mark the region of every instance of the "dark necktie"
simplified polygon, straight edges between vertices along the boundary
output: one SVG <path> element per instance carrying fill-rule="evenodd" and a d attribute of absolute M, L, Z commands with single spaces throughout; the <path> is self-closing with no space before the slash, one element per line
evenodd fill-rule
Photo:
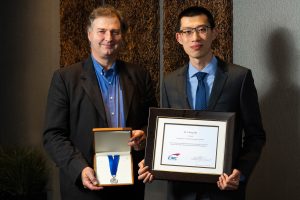
<path fill-rule="evenodd" d="M 196 93 L 196 100 L 195 109 L 198 110 L 205 110 L 207 108 L 206 97 L 206 91 L 205 86 L 204 79 L 207 74 L 208 73 L 202 72 L 195 73 L 198 80 L 198 85 Z"/>

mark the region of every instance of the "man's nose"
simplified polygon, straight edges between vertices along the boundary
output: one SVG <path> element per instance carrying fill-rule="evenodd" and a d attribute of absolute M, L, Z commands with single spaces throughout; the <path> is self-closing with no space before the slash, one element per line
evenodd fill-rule
<path fill-rule="evenodd" d="M 192 34 L 192 38 L 193 40 L 197 40 L 201 38 L 200 34 L 195 30 L 193 30 Z"/>
<path fill-rule="evenodd" d="M 112 40 L 112 35 L 111 31 L 106 31 L 105 34 L 105 40 L 110 41 Z"/>

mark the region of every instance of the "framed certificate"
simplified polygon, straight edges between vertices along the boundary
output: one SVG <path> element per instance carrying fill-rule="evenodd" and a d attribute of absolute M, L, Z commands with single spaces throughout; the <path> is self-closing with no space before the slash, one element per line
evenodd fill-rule
<path fill-rule="evenodd" d="M 131 152 L 131 148 L 127 144 L 130 138 L 131 134 L 131 128 L 93 128 L 95 144 L 94 169 L 96 173 L 96 176 L 100 186 L 110 186 L 127 185 L 131 185 L 134 183 L 133 172 L 133 166 Z"/>
<path fill-rule="evenodd" d="M 147 143 L 146 147 L 145 164 L 150 167 L 151 173 L 158 179 L 185 181 L 206 182 L 216 182 L 222 173 L 231 173 L 232 154 L 233 144 L 234 125 L 235 113 L 211 112 L 192 110 L 150 108 L 148 127 Z"/>

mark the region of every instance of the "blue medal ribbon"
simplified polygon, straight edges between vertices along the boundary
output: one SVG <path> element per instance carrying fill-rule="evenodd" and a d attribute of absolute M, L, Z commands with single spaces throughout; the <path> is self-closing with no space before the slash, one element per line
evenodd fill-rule
<path fill-rule="evenodd" d="M 108 155 L 109 162 L 110 168 L 110 170 L 112 177 L 115 177 L 117 172 L 119 161 L 120 155 L 116 155 L 112 156 L 113 155 Z"/>

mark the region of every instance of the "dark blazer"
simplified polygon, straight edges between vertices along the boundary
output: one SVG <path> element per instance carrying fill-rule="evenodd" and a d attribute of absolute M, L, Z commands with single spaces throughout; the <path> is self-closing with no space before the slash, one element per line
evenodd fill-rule
<path fill-rule="evenodd" d="M 44 135 L 44 146 L 46 150 L 58 167 L 60 171 L 60 183 L 62 199 L 83 199 L 87 200 L 98 199 L 114 199 L 114 195 L 122 195 L 122 197 L 131 198 L 135 195 L 143 195 L 143 184 L 135 180 L 135 186 L 104 188 L 104 191 L 93 192 L 83 188 L 81 181 L 81 171 L 88 166 L 93 167 L 94 141 L 92 129 L 96 127 L 108 127 L 103 100 L 94 69 L 92 59 L 88 58 L 85 62 L 81 62 L 67 67 L 62 68 L 54 72 L 48 96 Z M 126 121 L 126 126 L 135 129 L 141 129 L 146 130 L 149 107 L 153 107 L 157 106 L 155 95 L 151 79 L 149 73 L 142 67 L 117 60 L 116 65 L 120 79 L 120 84 L 123 90 L 124 108 L 124 114 Z M 137 178 L 137 164 L 143 157 L 143 152 L 135 152 L 133 149 L 134 166 Z M 136 192 L 129 195 L 135 188 L 139 188 L 140 193 Z M 137 199 L 143 198 L 141 196 Z"/>
<path fill-rule="evenodd" d="M 258 101 L 258 97 L 251 72 L 249 69 L 236 65 L 226 63 L 219 59 L 218 60 L 218 65 L 211 93 L 208 104 L 208 111 L 231 112 L 235 112 L 236 116 L 233 152 L 233 168 L 239 169 L 245 178 L 245 182 L 247 181 L 255 165 L 258 160 L 265 142 L 265 133 L 262 124 Z M 193 109 L 189 104 L 187 96 L 187 77 L 188 65 L 167 75 L 164 80 L 162 91 L 162 106 L 168 108 Z M 178 189 L 184 186 L 183 182 L 182 184 L 179 184 Z M 195 184 L 191 184 L 188 188 L 192 188 Z M 195 185 L 195 188 L 199 188 L 200 186 Z M 195 199 L 193 195 L 193 197 L 186 199 Z M 213 187 L 217 187 L 215 183 Z M 219 190 L 215 188 L 217 192 Z"/>

